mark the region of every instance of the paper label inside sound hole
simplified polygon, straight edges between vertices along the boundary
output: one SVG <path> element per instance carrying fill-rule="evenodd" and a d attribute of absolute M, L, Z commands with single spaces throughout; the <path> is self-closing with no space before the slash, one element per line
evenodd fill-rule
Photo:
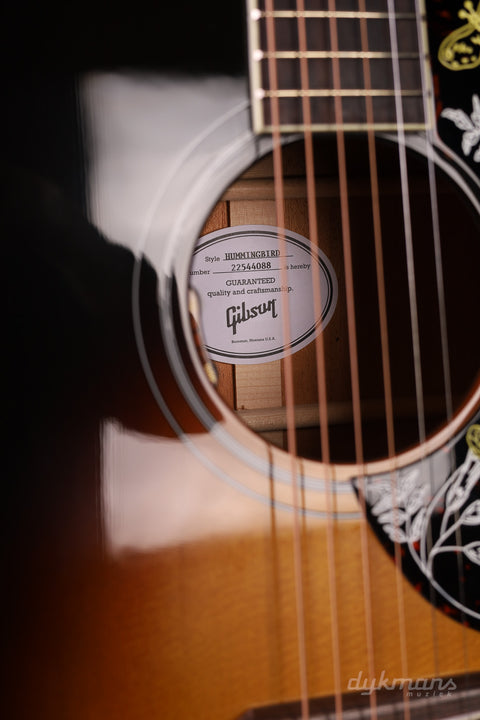
<path fill-rule="evenodd" d="M 281 252 L 278 239 L 279 231 L 276 227 L 246 225 L 219 230 L 199 238 L 194 252 L 190 274 L 190 285 L 197 293 L 200 301 L 202 331 L 207 353 L 215 360 L 233 364 L 248 364 L 268 362 L 298 351 L 313 341 L 316 335 L 324 329 L 334 313 L 338 295 L 336 275 L 330 262 L 323 252 L 312 246 L 308 239 L 290 231 L 284 231 L 285 251 Z M 288 301 L 290 328 L 290 339 L 284 339 L 282 312 L 285 297 Z M 315 315 L 313 278 L 315 272 L 320 282 L 321 311 Z"/>

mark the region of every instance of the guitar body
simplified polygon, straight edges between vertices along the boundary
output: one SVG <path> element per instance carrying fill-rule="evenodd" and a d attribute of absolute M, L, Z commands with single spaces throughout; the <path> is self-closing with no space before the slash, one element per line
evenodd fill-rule
<path fill-rule="evenodd" d="M 361 468 L 350 451 L 342 458 L 343 434 L 339 434 L 332 464 L 313 457 L 310 444 L 301 459 L 292 457 L 279 434 L 255 435 L 233 411 L 250 407 L 233 398 L 243 374 L 221 366 L 217 389 L 209 382 L 195 345 L 188 305 L 189 270 L 195 243 L 204 234 L 237 225 L 276 225 L 269 137 L 252 133 L 247 79 L 231 74 L 97 72 L 80 76 L 77 85 L 86 150 L 86 209 L 80 213 L 43 178 L 15 174 L 7 179 L 8 231 L 18 235 L 13 251 L 14 296 L 11 469 L 3 516 L 6 579 L 1 705 L 7 718 L 86 718 L 235 720 L 254 708 L 343 693 L 411 679 L 448 679 L 480 672 L 479 593 L 459 608 L 458 594 L 423 586 L 425 577 L 405 579 L 401 566 L 409 551 L 406 543 L 390 547 L 363 478 L 383 478 L 393 473 L 391 461 L 378 461 L 375 447 Z M 468 427 L 478 423 L 478 380 L 475 375 L 457 388 L 462 400 L 447 428 L 434 434 L 421 451 L 411 450 L 408 435 L 393 467 L 402 479 L 421 465 L 422 479 L 442 467 L 425 507 L 471 452 L 476 472 L 477 448 L 465 439 Z M 478 230 L 478 177 L 439 140 L 429 144 L 421 133 L 408 137 L 413 163 L 431 153 L 449 184 L 463 193 L 470 218 L 459 233 L 467 246 Z M 289 197 L 288 230 L 306 235 L 302 193 Z M 475 330 L 456 375 L 474 374 L 479 365 Z M 346 319 L 340 308 L 324 336 L 346 340 Z M 280 364 L 248 374 L 248 384 L 257 375 L 260 396 L 274 373 L 283 374 Z M 261 178 L 264 196 L 242 196 L 241 178 Z M 335 240 L 336 210 L 331 210 L 330 252 L 338 269 L 343 257 Z M 474 321 L 459 317 L 458 337 L 466 334 Z M 384 133 L 379 145 L 396 149 L 395 135 Z M 297 371 L 308 387 L 310 360 Z M 475 262 L 465 272 L 465 285 L 475 281 Z M 297 137 L 285 140 L 285 152 L 295 153 Z M 439 465 L 439 458 L 456 454 L 456 464 Z M 278 402 L 261 399 L 267 414 Z M 439 680 L 429 697 L 437 697 L 443 686 Z M 324 139 L 317 152 L 327 159 Z M 470 488 L 473 506 L 479 484 Z M 341 376 L 338 403 L 346 381 Z"/>

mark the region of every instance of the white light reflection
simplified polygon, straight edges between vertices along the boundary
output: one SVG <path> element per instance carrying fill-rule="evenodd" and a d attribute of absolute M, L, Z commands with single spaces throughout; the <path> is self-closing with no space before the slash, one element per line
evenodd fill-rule
<path fill-rule="evenodd" d="M 86 76 L 81 85 L 82 111 L 89 170 L 87 193 L 90 219 L 112 242 L 126 246 L 137 253 L 154 204 L 181 161 L 188 165 L 186 176 L 196 177 L 197 166 L 210 162 L 209 150 L 184 158 L 185 150 L 221 117 L 246 101 L 247 89 L 244 78 L 204 77 L 190 78 L 118 73 L 103 73 Z M 104 464 L 102 477 L 106 536 L 111 549 L 150 549 L 209 536 L 250 524 L 253 518 L 264 515 L 264 508 L 241 496 L 204 469 L 178 440 L 152 437 L 127 432 L 109 421 L 104 427 L 103 448 Z M 167 236 L 177 219 L 181 205 L 170 204 L 162 208 L 155 229 L 159 241 Z M 184 174 L 178 192 L 179 204 L 185 199 L 188 189 Z M 154 256 L 147 257 L 157 271 Z"/>
<path fill-rule="evenodd" d="M 113 422 L 106 422 L 103 431 L 103 495 L 105 532 L 110 551 L 116 552 L 129 549 L 147 550 L 239 532 L 268 522 L 268 507 L 239 493 L 217 478 L 198 461 L 179 440 L 146 436 L 129 432 Z"/>
<path fill-rule="evenodd" d="M 181 77 L 110 73 L 89 75 L 83 81 L 81 90 L 83 120 L 89 167 L 88 192 L 91 220 L 114 242 L 122 244 L 136 251 L 154 200 L 163 184 L 167 182 L 179 156 L 192 140 L 247 97 L 245 79 L 226 77 L 201 77 L 194 80 Z M 166 230 L 170 230 L 177 209 L 166 207 L 163 216 Z M 193 156 L 189 160 L 193 165 L 199 160 Z M 184 195 L 189 188 L 183 188 Z"/>

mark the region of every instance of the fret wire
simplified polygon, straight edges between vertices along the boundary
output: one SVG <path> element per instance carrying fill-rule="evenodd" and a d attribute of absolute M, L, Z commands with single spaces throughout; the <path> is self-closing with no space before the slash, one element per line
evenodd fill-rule
<path fill-rule="evenodd" d="M 260 45 L 260 28 L 258 22 L 250 22 L 248 25 L 248 56 L 250 81 L 253 87 L 261 88 L 261 66 L 256 60 L 256 54 Z M 259 102 L 254 102 L 252 96 L 252 121 L 254 132 L 258 133 L 261 129 L 265 122 L 263 103 Z M 248 4 L 249 15 L 252 20 L 260 12 L 257 4 L 257 0 L 247 0 Z"/>
<path fill-rule="evenodd" d="M 372 51 L 368 52 L 360 51 L 340 51 L 336 52 L 330 51 L 309 51 L 305 52 L 295 51 L 278 51 L 274 53 L 262 51 L 255 52 L 254 60 L 258 62 L 264 59 L 269 59 L 274 58 L 279 60 L 288 59 L 299 59 L 303 58 L 312 59 L 362 59 L 366 58 L 371 59 L 392 59 L 392 53 Z M 396 54 L 400 60 L 409 59 L 419 59 L 421 54 L 413 52 L 405 52 Z"/>
<path fill-rule="evenodd" d="M 252 20 L 257 21 L 262 18 L 273 17 L 276 19 L 293 19 L 302 17 L 307 18 L 326 18 L 328 19 L 333 17 L 341 19 L 388 19 L 388 13 L 384 12 L 377 12 L 369 11 L 365 12 L 345 11 L 324 11 L 316 10 L 302 12 L 285 10 L 286 11 L 275 11 L 271 13 L 259 11 L 252 16 Z M 416 20 L 415 13 L 397 13 L 395 17 L 400 20 Z"/>
<path fill-rule="evenodd" d="M 310 130 L 314 132 L 333 132 L 339 129 L 349 132 L 372 130 L 379 132 L 389 132 L 398 130 L 398 125 L 393 122 L 381 122 L 377 123 L 343 123 L 341 126 L 335 123 L 313 123 L 308 126 L 301 123 L 292 123 L 280 124 L 279 126 L 265 125 L 261 131 L 270 134 L 275 130 L 284 133 L 290 133 L 294 134 Z M 425 130 L 428 126 L 424 123 L 413 123 L 403 123 L 404 130 L 409 132 Z"/>
<path fill-rule="evenodd" d="M 374 89 L 370 90 L 358 89 L 343 89 L 339 90 L 317 89 L 312 89 L 307 91 L 301 90 L 288 89 L 272 91 L 259 88 L 256 92 L 257 99 L 262 99 L 270 97 L 290 98 L 303 97 L 364 97 L 395 97 L 395 91 L 391 90 Z M 399 94 L 403 97 L 419 97 L 423 95 L 422 90 L 402 90 Z"/>

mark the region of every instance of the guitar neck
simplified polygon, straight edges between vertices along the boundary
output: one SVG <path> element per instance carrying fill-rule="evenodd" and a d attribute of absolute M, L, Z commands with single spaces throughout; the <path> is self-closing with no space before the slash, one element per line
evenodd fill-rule
<path fill-rule="evenodd" d="M 284 0 L 249 0 L 248 16 L 250 72 L 254 130 L 258 133 L 269 133 L 275 130 L 285 133 L 302 131 L 308 129 L 318 132 L 335 130 L 358 131 L 364 130 L 395 131 L 400 124 L 405 131 L 421 130 L 432 122 L 425 117 L 425 97 L 433 97 L 429 81 L 425 13 L 417 13 L 415 0 L 402 0 L 392 12 L 388 0 L 378 0 L 364 8 L 365 3 L 349 0 L 333 3 L 323 0 L 308 3 L 308 7 Z"/>

